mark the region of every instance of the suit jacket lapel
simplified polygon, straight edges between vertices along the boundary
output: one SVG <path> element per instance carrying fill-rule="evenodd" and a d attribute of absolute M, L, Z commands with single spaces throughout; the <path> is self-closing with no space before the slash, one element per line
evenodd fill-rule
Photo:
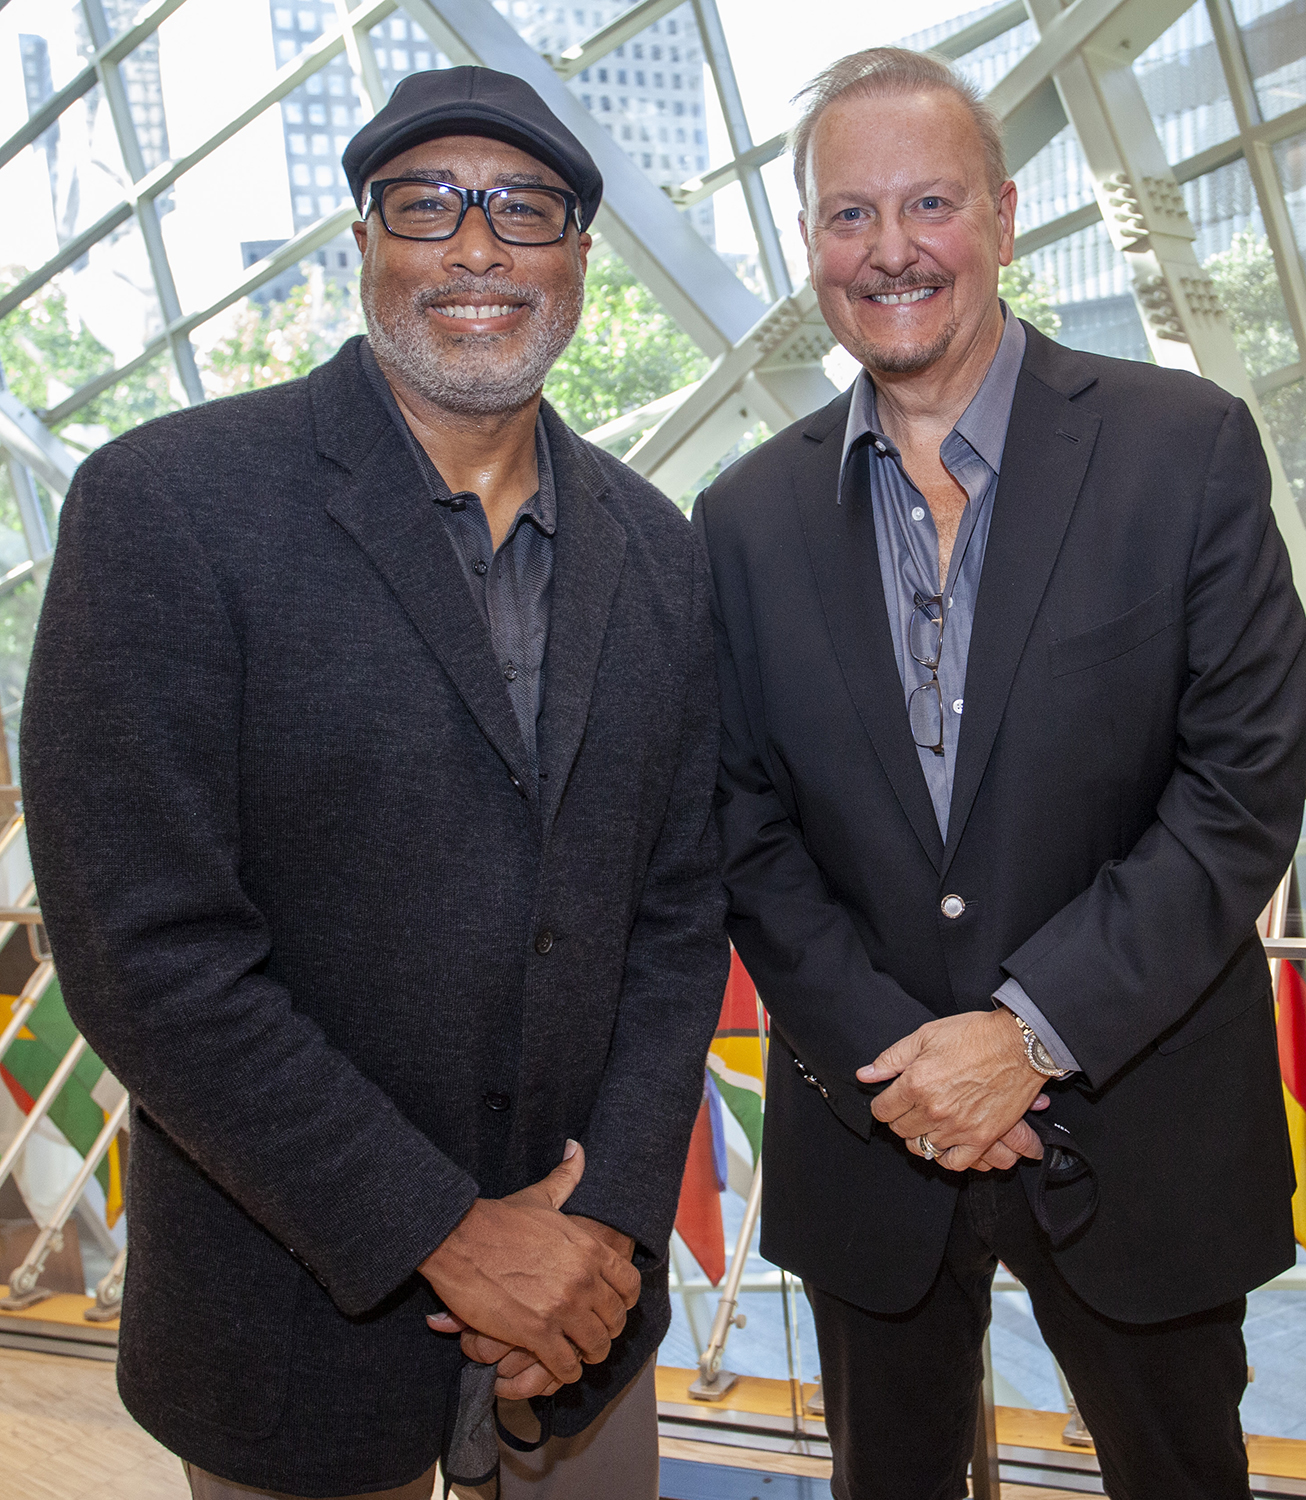
<path fill-rule="evenodd" d="M 829 635 L 845 682 L 863 726 L 897 798 L 927 855 L 937 868 L 942 860 L 943 843 L 908 721 L 901 677 L 895 656 L 882 585 L 872 508 L 864 496 L 845 496 L 843 505 L 837 504 L 837 487 L 850 394 L 846 394 L 810 420 L 804 435 L 818 447 L 795 476 L 799 512 Z"/>
<path fill-rule="evenodd" d="M 964 688 L 965 708 L 954 774 L 948 837 L 942 871 L 945 875 L 960 841 L 986 768 L 1025 644 L 1048 583 L 1085 476 L 1101 419 L 1068 399 L 1094 382 L 1091 366 L 1028 328 L 1026 357 L 1017 384 L 978 591 Z"/>
<path fill-rule="evenodd" d="M 600 466 L 585 444 L 545 405 L 542 410 L 553 463 L 557 508 L 557 524 L 549 631 L 544 664 L 544 698 L 539 727 L 540 760 L 548 775 L 540 796 L 546 833 L 557 809 L 581 744 L 615 592 L 625 562 L 626 534 L 599 501 L 606 485 Z"/>
<path fill-rule="evenodd" d="M 402 438 L 375 397 L 359 365 L 355 341 L 309 378 L 319 450 L 349 473 L 329 496 L 325 507 L 372 561 L 453 683 L 483 733 L 532 797 L 536 794 L 526 749 L 492 646 L 488 625 L 476 606 L 448 531 Z"/>

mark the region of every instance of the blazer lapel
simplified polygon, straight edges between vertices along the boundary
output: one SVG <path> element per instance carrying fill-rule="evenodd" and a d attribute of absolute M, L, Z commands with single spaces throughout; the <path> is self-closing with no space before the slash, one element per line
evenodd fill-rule
<path fill-rule="evenodd" d="M 795 478 L 801 522 L 828 630 L 843 677 L 864 728 L 898 800 L 928 857 L 938 869 L 942 860 L 943 842 L 911 732 L 883 594 L 873 511 L 864 497 L 845 496 L 844 504 L 837 504 L 837 485 L 850 396 L 846 394 L 810 420 L 804 435 L 819 447 Z"/>
<path fill-rule="evenodd" d="M 1026 641 L 1045 592 L 1086 473 L 1101 419 L 1068 399 L 1094 382 L 1091 366 L 1028 328 L 1026 357 L 1017 384 L 978 591 L 964 690 L 966 708 L 959 739 L 942 873 L 946 873 L 960 841 L 986 768 Z"/>
<path fill-rule="evenodd" d="M 581 745 L 613 601 L 625 560 L 626 534 L 600 502 L 606 484 L 600 467 L 583 442 L 546 405 L 542 408 L 553 466 L 557 507 L 557 523 L 549 630 L 544 663 L 544 695 L 539 727 L 540 761 L 549 778 L 542 784 L 541 805 L 546 834 L 557 809 Z"/>
<path fill-rule="evenodd" d="M 368 556 L 450 678 L 483 733 L 531 797 L 536 795 L 527 753 L 493 649 L 487 623 L 476 606 L 448 531 L 402 438 L 372 392 L 359 365 L 353 342 L 309 378 L 319 451 L 346 470 L 349 475 L 327 499 L 326 510 Z"/>

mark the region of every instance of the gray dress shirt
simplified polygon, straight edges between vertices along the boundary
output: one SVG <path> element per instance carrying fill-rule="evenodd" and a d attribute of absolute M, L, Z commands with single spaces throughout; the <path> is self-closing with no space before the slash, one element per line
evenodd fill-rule
<path fill-rule="evenodd" d="M 478 496 L 469 491 L 453 493 L 409 427 L 366 340 L 360 347 L 362 363 L 370 382 L 408 446 L 443 517 L 472 594 L 485 620 L 528 755 L 532 772 L 539 774 L 538 722 L 544 694 L 544 658 L 548 635 L 556 522 L 556 502 L 551 459 L 542 419 L 537 419 L 536 436 L 539 490 L 521 506 L 497 551 L 493 548 L 488 520 Z"/>
<path fill-rule="evenodd" d="M 911 653 L 912 619 L 918 600 L 941 595 L 942 634 L 937 671 L 942 697 L 942 754 L 918 744 L 918 755 L 942 837 L 946 843 L 957 747 L 965 703 L 966 670 L 976 601 L 1013 399 L 1026 345 L 1025 327 L 1003 304 L 1005 331 L 981 387 L 940 447 L 940 459 L 968 496 L 952 553 L 947 580 L 939 580 L 939 538 L 928 504 L 904 469 L 899 451 L 877 423 L 875 387 L 867 371 L 857 377 L 846 425 L 838 503 L 872 504 L 884 599 L 905 696 L 910 707 L 913 692 L 931 681 L 931 672 Z M 1059 1067 L 1076 1069 L 1078 1064 L 1050 1024 L 1017 982 L 1008 978 L 994 996 L 1033 1029 Z"/>

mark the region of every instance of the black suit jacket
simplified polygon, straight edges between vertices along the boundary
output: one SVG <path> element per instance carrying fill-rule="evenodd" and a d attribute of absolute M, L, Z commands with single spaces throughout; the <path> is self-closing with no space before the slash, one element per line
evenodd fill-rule
<path fill-rule="evenodd" d="M 1244 403 L 1189 375 L 1067 351 L 1028 329 L 976 605 L 947 844 L 941 839 L 906 717 L 868 504 L 835 502 L 848 394 L 740 461 L 702 495 L 697 511 L 713 573 L 724 726 L 718 797 L 733 939 L 773 1015 L 777 1034 L 768 1077 L 763 1253 L 853 1303 L 885 1313 L 909 1309 L 934 1280 L 955 1204 L 956 1178 L 916 1158 L 874 1117 L 853 1071 L 931 1017 L 987 1006 L 1006 974 L 1018 979 L 1082 1064 L 1082 1074 L 1051 1086 L 1053 1109 L 1097 1166 L 1101 1202 L 1094 1221 L 1056 1256 L 1068 1283 L 1099 1312 L 1130 1321 L 1161 1320 L 1227 1301 L 1292 1264 L 1291 1175 L 1263 953 L 1252 925 L 1289 861 L 1300 830 L 1306 767 L 1306 626 L 1269 504 L 1269 474 Z M 795 1058 L 825 1086 L 828 1103 L 795 1072 Z M 967 903 L 956 921 L 940 911 L 950 893 Z"/>
<path fill-rule="evenodd" d="M 121 1334 L 119 1385 L 133 1415 L 183 1458 L 246 1484 L 314 1496 L 400 1485 L 434 1463 L 457 1342 L 425 1328 L 437 1301 L 413 1271 L 480 1195 L 501 1196 L 545 1175 L 573 1135 L 587 1148 L 586 1176 L 568 1206 L 635 1236 L 646 1289 L 610 1359 L 556 1398 L 556 1430 L 579 1431 L 654 1352 L 669 1318 L 664 1256 L 728 956 L 711 803 L 719 735 L 705 565 L 690 525 L 656 490 L 545 412 L 557 483 L 558 517 L 538 796 L 502 675 L 439 512 L 350 345 L 306 380 L 208 405 L 139 428 L 83 464 L 66 506 L 28 683 L 22 745 L 24 794 L 40 896 L 71 1016 L 134 1097 L 129 1266 Z"/>

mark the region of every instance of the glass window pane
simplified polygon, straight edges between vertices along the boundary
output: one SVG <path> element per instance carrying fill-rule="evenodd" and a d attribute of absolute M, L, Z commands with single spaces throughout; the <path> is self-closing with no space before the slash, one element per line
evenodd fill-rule
<path fill-rule="evenodd" d="M 1038 32 L 1032 21 L 1025 21 L 992 41 L 966 54 L 955 62 L 957 70 L 986 94 L 1038 41 Z M 944 39 L 949 32 L 949 27 L 938 27 L 907 40 L 902 45 L 925 51 Z M 975 18 L 971 16 L 959 18 L 965 22 Z M 958 25 L 954 21 L 950 28 L 955 30 Z M 935 39 L 935 32 L 942 34 Z"/>
<path fill-rule="evenodd" d="M 1237 134 L 1237 124 L 1204 4 L 1197 3 L 1135 60 L 1134 70 L 1170 162 L 1177 162 Z"/>
<path fill-rule="evenodd" d="M 1274 149 L 1274 156 L 1292 220 L 1298 246 L 1302 254 L 1306 257 L 1306 132 L 1277 143 Z"/>
<path fill-rule="evenodd" d="M 1241 160 L 1183 185 L 1187 210 L 1198 231 L 1195 253 L 1213 279 L 1228 314 L 1231 331 L 1253 378 L 1297 361 L 1298 354 L 1247 164 Z"/>
<path fill-rule="evenodd" d="M 1017 232 L 1021 233 L 1058 218 L 1092 201 L 1094 197 L 1092 176 L 1072 125 L 1067 125 L 1015 175 L 1018 192 Z"/>
<path fill-rule="evenodd" d="M 1245 51 L 1263 116 L 1268 119 L 1306 104 L 1306 17 L 1300 0 L 1233 0 L 1233 9 L 1242 30 Z"/>
<path fill-rule="evenodd" d="M 1036 283 L 1042 286 L 1062 324 L 1056 338 L 1066 346 L 1118 357 L 1150 361 L 1151 354 L 1130 288 L 1128 271 L 1122 255 L 1114 248 L 1104 225 L 1099 222 L 1026 256 L 1021 264 L 1029 263 Z"/>

